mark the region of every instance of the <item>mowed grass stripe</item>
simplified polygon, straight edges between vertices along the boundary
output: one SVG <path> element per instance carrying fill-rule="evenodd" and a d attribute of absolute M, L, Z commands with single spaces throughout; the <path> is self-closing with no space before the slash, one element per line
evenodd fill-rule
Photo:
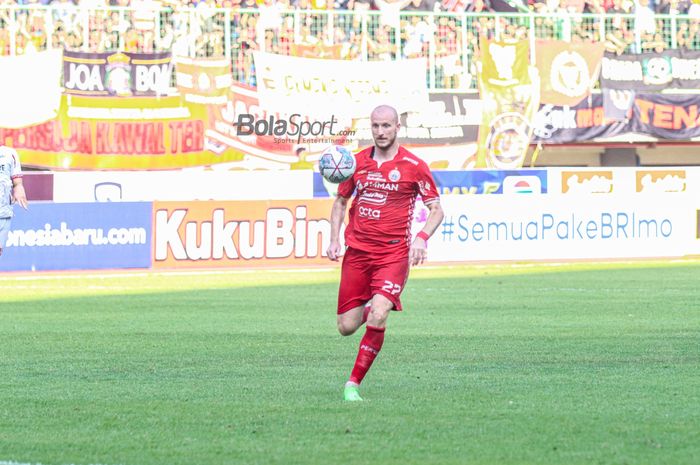
<path fill-rule="evenodd" d="M 341 402 L 341 388 L 354 360 L 360 335 L 341 339 L 334 327 L 338 270 L 315 273 L 255 273 L 239 275 L 165 275 L 42 282 L 22 281 L 14 292 L 9 281 L 0 281 L 0 333 L 4 336 L 0 356 L 0 460 L 48 464 L 327 464 L 331 463 L 444 464 L 692 464 L 700 454 L 700 384 L 697 373 L 700 362 L 699 263 L 653 263 L 507 267 L 454 267 L 414 271 L 404 296 L 407 311 L 391 316 L 384 349 L 362 388 L 366 403 L 352 406 Z"/>

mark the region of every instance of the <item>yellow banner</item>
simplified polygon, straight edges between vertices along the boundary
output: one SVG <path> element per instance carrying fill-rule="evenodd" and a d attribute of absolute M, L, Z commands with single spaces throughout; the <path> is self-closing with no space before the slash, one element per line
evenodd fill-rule
<path fill-rule="evenodd" d="M 478 76 L 480 97 L 483 102 L 482 123 L 479 129 L 477 158 L 475 167 L 479 168 L 512 169 L 522 167 L 532 135 L 532 122 L 539 105 L 539 81 L 535 67 L 529 67 L 529 49 L 528 42 L 503 43 L 485 39 L 482 43 L 483 54 L 481 71 Z"/>

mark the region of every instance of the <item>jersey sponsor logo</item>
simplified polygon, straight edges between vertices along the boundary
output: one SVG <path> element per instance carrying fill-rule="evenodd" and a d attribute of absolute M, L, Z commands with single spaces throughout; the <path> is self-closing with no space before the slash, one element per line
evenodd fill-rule
<path fill-rule="evenodd" d="M 365 218 L 380 219 L 381 215 L 381 211 L 379 210 L 367 207 L 360 206 L 358 209 L 359 216 Z"/>
<path fill-rule="evenodd" d="M 395 183 L 379 182 L 370 182 L 365 185 L 366 189 L 367 188 L 369 187 L 377 189 L 392 191 L 398 191 L 399 185 Z"/>
<path fill-rule="evenodd" d="M 393 169 L 389 174 L 389 180 L 393 182 L 397 182 L 400 180 L 401 176 L 401 175 L 398 169 Z"/>
<path fill-rule="evenodd" d="M 415 165 L 418 166 L 418 161 L 415 160 L 411 158 L 404 156 L 402 159 Z"/>
<path fill-rule="evenodd" d="M 358 203 L 368 203 L 376 205 L 385 205 L 388 195 L 386 192 L 381 192 L 372 190 L 362 191 L 358 199 Z"/>
<path fill-rule="evenodd" d="M 430 182 L 421 180 L 419 180 L 418 183 L 421 196 L 426 196 L 430 193 L 430 189 L 431 187 Z"/>
<path fill-rule="evenodd" d="M 382 174 L 381 172 L 368 172 L 366 179 L 368 181 L 375 181 L 386 182 L 386 180 Z"/>

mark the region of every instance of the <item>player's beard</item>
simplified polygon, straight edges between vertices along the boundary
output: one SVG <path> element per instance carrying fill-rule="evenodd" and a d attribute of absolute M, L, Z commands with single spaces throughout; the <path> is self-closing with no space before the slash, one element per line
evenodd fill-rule
<path fill-rule="evenodd" d="M 396 140 L 396 136 L 389 138 L 379 139 L 375 138 L 375 144 L 378 148 L 382 149 L 386 149 L 392 146 Z"/>

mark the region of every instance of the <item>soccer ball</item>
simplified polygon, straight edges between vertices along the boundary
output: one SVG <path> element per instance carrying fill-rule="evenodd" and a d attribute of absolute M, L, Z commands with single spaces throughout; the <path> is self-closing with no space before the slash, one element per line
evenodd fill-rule
<path fill-rule="evenodd" d="M 337 145 L 333 145 L 324 150 L 319 160 L 319 170 L 322 176 L 328 181 L 332 183 L 340 183 L 348 179 L 354 174 L 356 167 L 356 160 L 349 150 L 342 146 Z"/>

